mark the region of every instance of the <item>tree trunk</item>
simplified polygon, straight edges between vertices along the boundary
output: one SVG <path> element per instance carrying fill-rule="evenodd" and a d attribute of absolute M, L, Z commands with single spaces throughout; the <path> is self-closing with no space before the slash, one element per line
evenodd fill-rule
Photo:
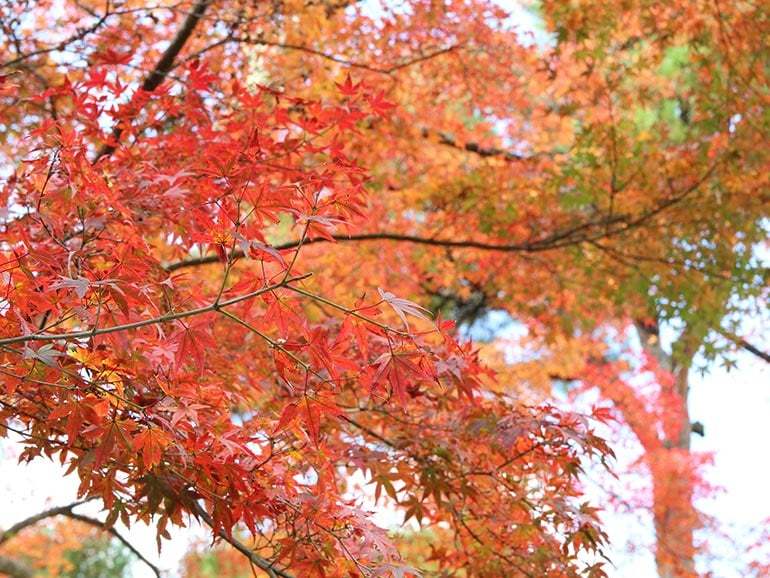
<path fill-rule="evenodd" d="M 655 558 L 659 578 L 695 578 L 694 560 L 695 550 L 693 542 L 693 534 L 698 525 L 699 517 L 693 503 L 693 474 L 691 460 L 688 450 L 680 448 L 662 448 L 656 455 L 650 456 L 653 482 L 653 513 L 656 536 L 656 547 Z"/>
<path fill-rule="evenodd" d="M 693 502 L 696 474 L 690 448 L 691 429 L 688 406 L 689 390 L 689 361 L 678 366 L 671 360 L 670 364 L 674 378 L 672 399 L 678 403 L 674 413 L 675 419 L 664 425 L 664 446 L 650 458 L 653 481 L 653 512 L 656 537 L 656 562 L 659 578 L 696 578 L 695 565 L 694 531 L 699 525 L 699 516 Z M 695 352 L 688 348 L 687 359 L 691 359 Z M 683 336 L 680 342 L 687 337 Z"/>
<path fill-rule="evenodd" d="M 694 560 L 695 556 L 694 533 L 700 524 L 700 517 L 694 505 L 694 488 L 697 478 L 694 462 L 690 451 L 691 429 L 688 405 L 689 395 L 689 372 L 691 361 L 701 343 L 686 328 L 673 348 L 677 351 L 676 359 L 662 350 L 657 334 L 637 325 L 644 348 L 657 359 L 660 366 L 673 378 L 670 384 L 661 379 L 663 410 L 659 419 L 661 443 L 655 447 L 645 447 L 645 456 L 650 469 L 653 486 L 653 515 L 656 538 L 655 560 L 659 578 L 697 578 Z"/>

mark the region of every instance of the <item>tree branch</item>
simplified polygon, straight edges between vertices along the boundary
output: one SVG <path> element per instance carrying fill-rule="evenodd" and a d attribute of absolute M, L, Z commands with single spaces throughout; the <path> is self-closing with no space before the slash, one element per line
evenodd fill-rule
<path fill-rule="evenodd" d="M 173 313 L 125 324 L 97 329 L 85 330 L 59 334 L 41 333 L 34 333 L 0 339 L 0 346 L 33 341 L 51 341 L 90 338 L 94 336 L 135 329 L 146 326 L 190 317 L 210 312 L 251 299 L 292 283 L 309 277 L 311 273 L 292 277 L 285 280 L 228 300 L 212 303 L 206 306 Z"/>
<path fill-rule="evenodd" d="M 30 526 L 34 525 L 47 518 L 61 515 L 65 515 L 72 512 L 73 508 L 85 503 L 90 500 L 80 500 L 67 505 L 49 509 L 29 517 L 15 524 L 6 530 L 0 533 L 0 546 L 4 543 L 26 528 Z"/>
<path fill-rule="evenodd" d="M 333 239 L 338 242 L 374 241 L 381 240 L 425 245 L 438 247 L 476 249 L 486 251 L 513 252 L 538 252 L 550 250 L 557 247 L 542 244 L 542 242 L 523 243 L 519 244 L 498 244 L 472 240 L 446 240 L 399 233 L 383 232 L 379 233 L 367 233 L 348 235 L 332 235 Z M 165 266 L 166 271 L 171 272 L 181 269 L 219 262 L 218 256 L 213 254 L 197 258 L 188 259 L 171 263 Z M 274 246 L 277 251 L 295 248 L 299 245 L 299 239 Z M 305 239 L 303 244 L 307 245 L 330 242 L 326 238 Z M 244 257 L 243 251 L 235 250 L 232 255 L 236 258 Z"/>
<path fill-rule="evenodd" d="M 715 163 L 693 183 L 677 194 L 673 195 L 651 208 L 636 215 L 627 214 L 607 215 L 570 226 L 535 240 L 519 243 L 498 243 L 479 241 L 473 239 L 453 240 L 390 232 L 368 233 L 348 235 L 331 235 L 336 242 L 373 241 L 378 240 L 401 242 L 448 248 L 475 249 L 485 251 L 532 253 L 543 252 L 613 237 L 638 227 L 679 203 L 705 183 L 715 172 L 719 164 Z M 171 272 L 179 269 L 215 263 L 219 260 L 215 254 L 166 264 L 165 270 Z M 298 247 L 301 240 L 294 240 L 272 247 L 279 251 Z M 302 240 L 302 245 L 330 242 L 326 237 Z M 233 259 L 245 256 L 241 250 L 235 250 L 232 254 Z M 600 229 L 598 233 L 590 234 L 592 230 Z"/>
<path fill-rule="evenodd" d="M 205 47 L 192 56 L 199 56 L 210 50 L 232 43 L 271 47 L 286 50 L 304 52 L 350 68 L 354 68 L 385 75 L 390 75 L 395 72 L 411 66 L 454 51 L 462 46 L 462 44 L 456 44 L 414 57 L 396 64 L 383 68 L 366 63 L 349 60 L 305 45 L 268 40 L 261 38 L 255 38 L 232 36 L 227 36 Z"/>
<path fill-rule="evenodd" d="M 145 92 L 152 92 L 159 86 L 173 67 L 174 61 L 188 40 L 212 0 L 198 0 L 188 15 L 172 41 L 160 58 L 153 69 L 145 79 L 141 87 Z M 113 143 L 105 143 L 99 150 L 93 162 L 95 163 L 102 157 L 111 155 L 116 149 L 123 130 L 119 125 L 113 129 L 112 135 Z"/>
<path fill-rule="evenodd" d="M 29 517 L 15 524 L 0 534 L 0 545 L 6 542 L 28 527 L 32 526 L 49 517 L 64 516 L 98 528 L 110 534 L 118 540 L 140 560 L 150 568 L 158 578 L 162 577 L 160 569 L 151 562 L 143 555 L 124 537 L 116 529 L 105 527 L 104 523 L 97 519 L 74 512 L 74 508 L 94 499 L 94 498 L 77 501 L 67 505 L 49 509 Z M 5 573 L 14 578 L 32 578 L 34 571 L 21 563 L 11 559 L 0 556 L 0 573 Z"/>
<path fill-rule="evenodd" d="M 92 26 L 80 30 L 68 38 L 52 46 L 35 50 L 31 52 L 22 54 L 15 58 L 4 63 L 0 64 L 0 69 L 11 67 L 20 63 L 30 58 L 52 52 L 64 50 L 67 46 L 84 38 L 101 27 L 112 14 L 108 9 Z"/>
<path fill-rule="evenodd" d="M 250 562 L 261 569 L 271 578 L 294 578 L 293 575 L 275 567 L 266 559 L 260 556 L 255 552 L 236 538 L 222 530 L 217 530 L 213 520 L 206 510 L 195 500 L 190 500 L 190 506 L 196 516 L 201 519 L 213 530 L 215 530 L 220 538 L 227 542 L 239 552 L 248 558 Z"/>
<path fill-rule="evenodd" d="M 70 511 L 62 512 L 62 515 L 81 522 L 98 528 L 108 533 L 119 541 L 141 561 L 151 569 L 157 578 L 161 578 L 161 571 L 156 565 L 151 562 L 138 550 L 121 534 L 113 527 L 106 527 L 104 523 L 97 519 Z"/>
<path fill-rule="evenodd" d="M 508 244 L 479 241 L 471 239 L 460 240 L 440 239 L 415 235 L 388 232 L 370 233 L 347 235 L 336 234 L 331 237 L 337 242 L 376 241 L 381 240 L 448 248 L 475 249 L 484 251 L 532 253 L 548 251 L 593 240 L 589 237 L 582 236 L 576 239 L 568 239 L 581 230 L 596 226 L 602 226 L 608 224 L 600 221 L 594 221 L 581 224 L 543 238 L 529 242 Z M 218 256 L 213 254 L 206 256 L 174 262 L 165 266 L 166 271 L 171 272 L 179 269 L 209 264 L 218 262 Z M 294 240 L 274 246 L 277 251 L 295 248 L 299 245 L 299 240 Z M 304 245 L 331 242 L 325 238 L 305 239 Z M 239 258 L 244 256 L 243 251 L 235 250 L 232 257 Z M 623 221 L 620 217 L 612 218 L 611 224 Z M 611 236 L 616 230 L 601 236 Z"/>
<path fill-rule="evenodd" d="M 483 147 L 474 142 L 467 142 L 464 144 L 458 144 L 455 138 L 447 133 L 441 132 L 434 132 L 440 144 L 459 150 L 473 153 L 483 158 L 494 157 L 501 157 L 507 161 L 525 161 L 536 157 L 539 155 L 527 156 L 523 155 L 495 147 Z M 421 132 L 424 138 L 430 137 L 431 133 L 428 129 L 423 129 Z"/>
<path fill-rule="evenodd" d="M 770 363 L 770 354 L 760 349 L 743 338 L 739 336 L 720 328 L 716 328 L 716 331 L 725 338 L 741 348 L 761 359 L 767 363 Z"/>

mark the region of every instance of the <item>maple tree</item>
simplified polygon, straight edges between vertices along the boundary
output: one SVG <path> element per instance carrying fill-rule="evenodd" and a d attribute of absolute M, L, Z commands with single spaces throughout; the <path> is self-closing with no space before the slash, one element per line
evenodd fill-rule
<path fill-rule="evenodd" d="M 413 1 L 396 5 L 313 0 L 274 2 L 9 2 L 0 7 L 0 119 L 3 186 L 0 425 L 24 440 L 23 460 L 55 456 L 81 479 L 80 494 L 103 499 L 107 524 L 154 519 L 161 538 L 191 514 L 268 576 L 401 576 L 423 571 L 485 576 L 602 575 L 593 555 L 605 540 L 594 508 L 582 502 L 578 478 L 583 458 L 611 454 L 587 419 L 605 420 L 606 409 L 586 417 L 546 403 L 553 379 L 598 388 L 642 443 L 653 480 L 658 571 L 663 578 L 694 576 L 697 459 L 689 449 L 688 374 L 698 351 L 712 357 L 738 345 L 767 360 L 767 354 L 738 334 L 735 321 L 765 290 L 765 271 L 752 249 L 766 237 L 767 153 L 756 145 L 767 138 L 768 8 L 760 3 L 544 2 L 540 10 L 551 40 L 540 44 L 512 31 L 504 10 L 495 3 Z M 534 359 L 511 367 L 499 352 L 459 338 L 449 317 L 467 325 L 491 309 L 504 310 L 526 329 Z M 407 555 L 412 538 L 390 537 L 368 519 L 348 480 L 355 471 L 366 475 L 378 498 L 434 532 L 429 554 Z M 611 341 L 634 330 L 644 346 L 635 363 L 613 358 Z M 668 321 L 681 328 L 670 355 L 660 348 L 659 327 Z M 653 376 L 656 390 L 650 397 L 628 375 Z"/>

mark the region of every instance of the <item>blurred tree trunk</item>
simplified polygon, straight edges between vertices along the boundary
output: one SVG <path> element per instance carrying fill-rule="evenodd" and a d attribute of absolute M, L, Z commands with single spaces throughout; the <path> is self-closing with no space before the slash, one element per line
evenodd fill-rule
<path fill-rule="evenodd" d="M 663 394 L 668 401 L 668 413 L 663 414 L 659 424 L 660 443 L 645 449 L 653 486 L 653 515 L 656 538 L 655 560 L 659 578 L 697 578 L 694 561 L 695 554 L 694 533 L 700 524 L 700 516 L 694 505 L 694 488 L 696 481 L 696 473 L 690 449 L 692 428 L 688 409 L 689 395 L 689 373 L 692 361 L 700 346 L 701 339 L 687 326 L 673 345 L 671 355 L 662 349 L 657 331 L 637 323 L 642 345 L 672 377 L 671 383 L 662 383 Z"/>

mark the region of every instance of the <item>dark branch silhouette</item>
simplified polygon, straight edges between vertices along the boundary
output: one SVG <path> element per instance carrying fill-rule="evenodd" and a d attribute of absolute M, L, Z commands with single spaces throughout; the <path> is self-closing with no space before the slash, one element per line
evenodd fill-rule
<path fill-rule="evenodd" d="M 219 537 L 228 543 L 239 552 L 248 558 L 250 562 L 267 573 L 270 578 L 295 578 L 292 574 L 275 567 L 266 559 L 260 556 L 250 548 L 241 542 L 231 534 L 228 534 L 222 530 L 217 530 L 214 521 L 202 506 L 196 500 L 190 500 L 190 506 L 194 514 L 205 522 L 211 529 L 216 531 Z"/>
<path fill-rule="evenodd" d="M 750 343 L 744 338 L 722 329 L 717 329 L 716 331 L 725 338 L 741 348 L 752 354 L 767 363 L 770 363 L 770 354 L 769 354 L 758 347 Z"/>
<path fill-rule="evenodd" d="M 23 530 L 51 517 L 62 516 L 96 527 L 108 533 L 119 541 L 141 561 L 149 567 L 157 577 L 161 578 L 161 570 L 151 562 L 124 537 L 115 528 L 105 526 L 104 522 L 88 516 L 74 512 L 75 508 L 93 499 L 89 499 L 77 501 L 70 504 L 45 510 L 18 522 L 0 534 L 0 545 L 11 539 Z M 5 573 L 15 578 L 22 578 L 31 577 L 35 574 L 26 565 L 9 558 L 0 557 L 0 573 Z"/>
<path fill-rule="evenodd" d="M 447 133 L 443 132 L 432 132 L 427 129 L 421 131 L 423 137 L 427 138 L 434 134 L 437 138 L 440 144 L 463 151 L 473 153 L 481 157 L 487 158 L 492 157 L 501 157 L 507 161 L 524 161 L 537 158 L 541 154 L 525 155 L 516 153 L 503 149 L 495 147 L 483 147 L 475 142 L 467 142 L 463 144 L 458 143 L 456 139 Z"/>
<path fill-rule="evenodd" d="M 4 531 L 0 532 L 0 546 L 28 527 L 34 525 L 45 519 L 65 514 L 71 511 L 76 507 L 87 502 L 89 500 L 80 500 L 67 505 L 53 508 L 43 511 L 20 521 Z"/>
<path fill-rule="evenodd" d="M 184 22 L 171 43 L 164 52 L 153 69 L 145 79 L 141 87 L 145 92 L 152 92 L 161 84 L 173 67 L 174 61 L 188 40 L 212 0 L 198 0 Z M 116 149 L 123 130 L 119 125 L 112 130 L 112 143 L 106 143 L 98 150 L 94 163 L 103 157 L 111 155 Z"/>
<path fill-rule="evenodd" d="M 76 513 L 71 510 L 62 514 L 67 517 L 95 527 L 108 533 L 120 542 L 140 560 L 151 569 L 157 578 L 161 578 L 161 572 L 159 568 L 151 562 L 138 550 L 121 534 L 113 527 L 107 527 L 104 523 L 97 519 L 91 517 Z"/>

